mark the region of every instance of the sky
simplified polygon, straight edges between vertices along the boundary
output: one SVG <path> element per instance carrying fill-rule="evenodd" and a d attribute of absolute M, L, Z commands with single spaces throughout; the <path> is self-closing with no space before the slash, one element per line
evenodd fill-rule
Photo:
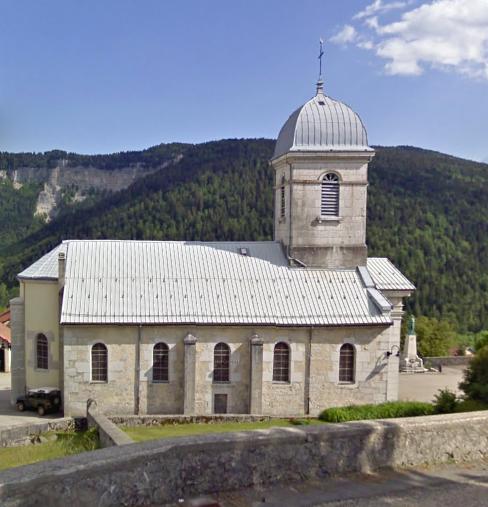
<path fill-rule="evenodd" d="M 350 105 L 364 120 L 371 145 L 414 145 L 471 159 L 488 161 L 488 0 L 132 0 L 0 0 L 0 151 L 42 151 L 60 149 L 82 153 L 103 153 L 141 149 L 164 142 L 202 142 L 223 138 L 276 137 L 287 116 L 314 95 L 318 71 L 319 38 L 323 37 L 325 49 L 324 64 L 325 93 Z"/>

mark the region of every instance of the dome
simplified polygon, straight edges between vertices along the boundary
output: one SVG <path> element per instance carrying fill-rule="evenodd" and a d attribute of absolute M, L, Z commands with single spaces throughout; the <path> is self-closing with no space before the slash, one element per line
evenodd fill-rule
<path fill-rule="evenodd" d="M 320 80 L 317 85 L 317 95 L 295 111 L 284 124 L 279 134 L 276 144 L 273 159 L 290 151 L 294 152 L 329 151 L 373 151 L 368 145 L 366 130 L 358 114 L 346 105 L 327 96 L 323 92 L 322 82 Z"/>

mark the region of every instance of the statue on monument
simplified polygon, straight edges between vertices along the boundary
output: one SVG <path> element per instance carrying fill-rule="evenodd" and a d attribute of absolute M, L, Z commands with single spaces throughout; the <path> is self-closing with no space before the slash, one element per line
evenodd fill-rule
<path fill-rule="evenodd" d="M 413 373 L 426 371 L 423 365 L 423 360 L 417 355 L 417 345 L 415 327 L 415 318 L 413 315 L 409 317 L 407 331 L 400 362 L 400 370 L 403 372 L 408 372 Z"/>
<path fill-rule="evenodd" d="M 407 334 L 410 336 L 412 336 L 416 334 L 415 331 L 415 317 L 412 315 L 411 315 L 408 322 L 408 330 Z"/>

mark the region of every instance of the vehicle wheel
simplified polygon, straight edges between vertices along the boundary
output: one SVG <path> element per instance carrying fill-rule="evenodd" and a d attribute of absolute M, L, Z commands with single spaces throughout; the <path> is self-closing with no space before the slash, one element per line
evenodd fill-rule
<path fill-rule="evenodd" d="M 45 408 L 41 405 L 40 404 L 37 408 L 37 412 L 39 416 L 43 416 L 45 413 Z"/>
<path fill-rule="evenodd" d="M 17 402 L 16 405 L 16 407 L 19 412 L 23 412 L 25 410 L 25 406 L 23 402 Z"/>

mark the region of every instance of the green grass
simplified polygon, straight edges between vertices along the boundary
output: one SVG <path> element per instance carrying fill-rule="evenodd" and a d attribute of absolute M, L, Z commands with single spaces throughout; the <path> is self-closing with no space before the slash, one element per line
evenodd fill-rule
<path fill-rule="evenodd" d="M 141 441 L 174 437 L 180 437 L 194 435 L 213 433 L 244 431 L 264 429 L 275 427 L 290 427 L 303 425 L 322 424 L 322 422 L 316 419 L 274 419 L 269 421 L 249 422 L 229 422 L 207 423 L 187 423 L 171 424 L 152 426 L 137 426 L 133 427 L 121 426 L 121 429 L 127 433 L 134 441 Z"/>
<path fill-rule="evenodd" d="M 33 445 L 18 446 L 14 447 L 0 448 L 0 470 L 21 466 L 47 460 L 54 459 L 93 450 L 99 447 L 98 435 L 96 430 L 87 430 L 89 431 L 79 433 L 69 432 L 60 432 L 44 434 L 48 439 L 57 437 L 56 440 L 46 442 Z"/>
<path fill-rule="evenodd" d="M 432 415 L 434 412 L 434 407 L 431 403 L 417 402 L 402 402 L 389 402 L 375 405 L 371 404 L 359 405 L 354 405 L 343 407 L 335 407 L 324 410 L 319 416 L 319 420 L 336 423 L 361 420 L 420 416 L 427 415 Z"/>

